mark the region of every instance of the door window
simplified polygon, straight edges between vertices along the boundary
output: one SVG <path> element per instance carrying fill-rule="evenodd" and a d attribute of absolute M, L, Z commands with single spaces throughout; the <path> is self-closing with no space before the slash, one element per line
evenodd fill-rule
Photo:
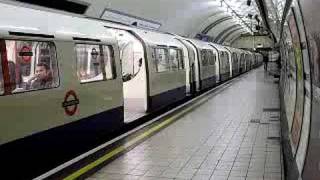
<path fill-rule="evenodd" d="M 114 60 L 111 53 L 113 49 L 109 46 L 105 45 L 82 44 L 76 44 L 75 50 L 76 48 L 77 68 L 77 74 L 79 79 L 81 83 L 85 83 L 99 81 L 109 80 L 114 79 L 116 78 L 115 71 L 115 65 Z"/>

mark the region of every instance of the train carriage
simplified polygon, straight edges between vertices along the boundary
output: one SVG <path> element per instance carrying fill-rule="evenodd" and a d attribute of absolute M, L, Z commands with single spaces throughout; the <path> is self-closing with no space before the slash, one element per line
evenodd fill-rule
<path fill-rule="evenodd" d="M 249 52 L 233 49 L 229 51 L 226 47 L 219 45 L 160 32 L 140 29 L 115 23 L 99 21 L 18 7 L 10 5 L 0 4 L 1 13 L 11 15 L 0 17 L 0 113 L 4 118 L 0 122 L 0 160 L 7 165 L 7 169 L 17 169 L 22 170 L 21 175 L 29 174 L 27 179 L 48 171 L 100 145 L 113 134 L 123 130 L 134 120 L 186 98 L 186 96 L 214 87 L 217 83 L 226 81 L 239 73 L 249 69 Z M 21 162 L 11 166 L 9 162 Z M 35 164 L 29 167 L 29 161 Z"/>
<path fill-rule="evenodd" d="M 209 45 L 209 43 L 198 40 L 189 40 L 189 42 L 195 46 L 197 50 L 198 58 L 199 69 L 200 71 L 199 75 L 201 90 L 207 89 L 216 85 L 218 77 L 218 71 L 217 73 L 218 65 L 218 58 L 217 60 L 218 53 L 216 49 Z"/>
<path fill-rule="evenodd" d="M 246 72 L 246 64 L 245 55 L 245 51 L 243 50 L 239 50 L 240 52 L 240 71 L 239 69 L 240 73 L 242 73 Z"/>
<path fill-rule="evenodd" d="M 250 70 L 251 68 L 251 54 L 247 51 L 245 51 L 245 59 L 244 57 L 245 61 L 245 68 L 246 70 L 245 69 L 246 72 Z"/>
<path fill-rule="evenodd" d="M 240 66 L 241 54 L 241 50 L 234 48 L 230 47 L 226 47 L 229 51 L 231 55 L 232 65 L 232 75 L 233 77 L 239 75 L 240 73 Z"/>
<path fill-rule="evenodd" d="M 255 61 L 255 56 L 254 52 L 249 52 L 251 51 L 248 52 L 249 54 L 250 68 L 251 71 L 254 67 Z"/>
<path fill-rule="evenodd" d="M 0 113 L 2 117 L 0 123 L 0 158 L 2 162 L 21 162 L 17 163 L 7 163 L 7 169 L 28 169 L 28 164 L 32 162 L 39 165 L 44 164 L 50 164 L 49 166 L 37 167 L 43 170 L 35 169 L 27 175 L 52 168 L 61 164 L 63 160 L 70 159 L 95 147 L 102 143 L 103 137 L 120 129 L 123 124 L 123 104 L 122 85 L 118 48 L 115 37 L 99 23 L 89 20 L 46 12 L 1 4 L 1 13 L 11 15 L 1 17 L 0 38 L 1 67 L 3 75 L 1 82 L 3 89 L 0 98 Z M 18 153 L 21 149 L 25 153 Z M 21 171 L 21 176 L 25 175 Z"/>
<path fill-rule="evenodd" d="M 175 36 L 167 34 L 150 31 L 138 30 L 134 31 L 139 35 L 146 45 L 147 48 L 146 51 L 148 62 L 148 77 L 149 91 L 148 98 L 150 111 L 157 109 L 183 99 L 186 95 L 186 81 L 185 54 L 185 50 L 183 44 L 175 38 Z"/>
<path fill-rule="evenodd" d="M 232 68 L 231 55 L 229 51 L 224 47 L 220 45 L 211 43 L 210 44 L 218 50 L 219 63 L 220 81 L 221 82 L 223 82 L 231 78 L 232 76 Z"/>
<path fill-rule="evenodd" d="M 191 39 L 185 38 L 178 36 L 175 38 L 178 39 L 185 47 L 185 49 L 187 53 L 187 58 L 185 59 L 186 65 L 186 77 L 187 83 L 186 81 L 187 89 L 187 93 L 191 94 L 191 95 L 201 91 L 200 82 L 200 75 L 199 77 L 200 71 L 200 66 L 198 52 L 197 53 L 198 50 L 196 46 L 191 42 Z"/>

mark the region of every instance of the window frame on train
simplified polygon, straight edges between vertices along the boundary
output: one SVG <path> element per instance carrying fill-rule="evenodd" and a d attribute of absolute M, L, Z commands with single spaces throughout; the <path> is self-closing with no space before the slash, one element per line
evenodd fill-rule
<path fill-rule="evenodd" d="M 201 64 L 203 66 L 215 66 L 217 59 L 217 54 L 212 51 L 213 50 L 207 49 L 202 49 L 200 50 Z M 204 63 L 205 62 L 207 63 Z"/>
<path fill-rule="evenodd" d="M 56 44 L 52 41 L 41 40 L 33 39 L 22 39 L 8 38 L 0 39 L 0 46 L 6 46 L 1 48 L 0 55 L 5 52 L 7 59 L 2 59 L 0 64 L 2 72 L 1 73 L 1 79 L 3 86 L 2 90 L 0 90 L 0 95 L 7 95 L 24 93 L 36 91 L 54 89 L 60 87 L 60 79 L 59 64 L 58 60 Z M 48 76 L 51 77 L 51 83 L 49 87 L 35 88 L 31 88 L 31 83 L 35 83 L 35 81 L 39 79 L 35 75 L 36 68 L 39 63 L 46 64 L 45 68 L 49 65 L 45 62 L 38 62 L 40 61 L 41 49 L 39 47 L 39 43 L 43 43 L 50 48 L 49 53 L 50 58 L 49 67 L 50 72 L 47 72 L 49 70 L 46 70 Z M 18 69 L 19 73 L 17 73 L 17 67 L 22 67 L 24 62 L 25 64 L 29 63 L 23 57 L 31 57 L 30 62 L 29 72 L 29 76 L 35 76 L 33 77 L 23 76 L 21 69 Z M 8 55 L 9 42 L 13 42 L 16 48 L 16 43 L 20 43 L 24 46 L 22 48 L 30 49 L 31 46 L 31 51 L 18 51 L 15 49 L 10 53 L 13 55 Z M 12 61 L 15 70 L 11 70 L 10 65 Z M 6 84 L 4 77 L 6 73 L 8 77 L 7 83 Z M 15 55 L 14 60 L 9 60 L 8 57 Z M 7 71 L 3 68 L 4 65 L 8 67 Z M 23 43 L 26 44 L 28 45 L 23 45 Z M 29 80 L 24 81 L 28 78 Z M 16 81 L 19 80 L 19 82 Z"/>
<path fill-rule="evenodd" d="M 115 60 L 113 52 L 114 52 L 112 45 L 106 44 L 95 43 L 81 42 L 76 42 L 74 45 L 74 49 L 76 60 L 76 72 L 78 80 L 81 84 L 93 83 L 95 82 L 108 81 L 113 80 L 117 78 L 116 71 L 116 67 Z M 84 46 L 87 51 L 90 46 L 92 51 L 94 48 L 97 52 L 97 49 L 99 50 L 97 53 L 99 54 L 92 54 L 93 52 L 91 51 L 91 56 L 95 55 L 99 57 L 100 58 L 97 58 L 99 62 L 99 71 L 98 75 L 95 76 L 90 78 L 82 78 L 79 73 L 80 68 L 79 65 L 79 60 L 78 48 L 84 48 L 80 46 Z M 102 77 L 98 79 L 94 79 L 100 75 L 101 73 Z M 84 60 L 84 61 L 88 63 L 88 59 Z M 91 68 L 89 74 L 91 77 Z M 108 74 L 107 72 L 107 68 L 109 72 Z M 104 51 L 107 49 L 107 52 Z M 89 51 L 85 52 L 89 53 Z M 108 58 L 107 60 L 104 58 Z M 89 56 L 86 57 L 89 58 Z M 90 64 L 91 66 L 91 61 Z M 107 76 L 110 75 L 109 77 Z"/>
<path fill-rule="evenodd" d="M 214 66 L 216 63 L 217 57 L 216 53 L 215 53 L 211 50 L 208 49 L 207 52 L 209 56 L 207 57 L 209 57 L 209 61 L 207 62 L 209 62 L 209 66 Z"/>
<path fill-rule="evenodd" d="M 183 53 L 183 50 L 179 48 L 173 47 L 166 47 L 158 45 L 159 46 L 153 47 L 152 48 L 152 56 L 154 60 L 154 64 L 155 70 L 157 73 L 171 72 L 183 70 L 185 69 Z M 173 62 L 170 56 L 171 55 L 170 52 L 172 50 L 176 51 L 178 56 L 177 57 L 178 66 L 174 68 L 173 67 Z M 166 66 L 163 66 L 164 64 L 159 63 L 159 54 L 158 52 L 159 50 L 163 50 L 165 57 L 164 59 L 162 58 L 165 62 Z M 159 72 L 159 67 L 164 67 L 166 68 L 160 71 Z M 161 66 L 158 65 L 160 64 Z"/>
<path fill-rule="evenodd" d="M 202 49 L 200 50 L 201 64 L 203 66 L 208 66 L 209 64 L 209 62 L 207 54 L 207 50 L 206 49 Z"/>
<path fill-rule="evenodd" d="M 0 95 L 3 95 L 5 91 L 4 88 L 4 83 L 2 65 L 2 55 L 0 50 Z"/>
<path fill-rule="evenodd" d="M 183 53 L 182 49 L 176 48 L 171 48 L 170 46 L 169 51 L 169 63 L 171 64 L 170 68 L 171 66 L 171 71 L 183 70 L 184 68 L 184 64 Z M 171 58 L 171 52 L 172 50 L 177 52 L 176 53 L 177 57 L 176 55 L 178 65 L 177 67 L 173 69 L 173 65 L 172 67 L 173 61 L 172 62 L 170 58 Z"/>

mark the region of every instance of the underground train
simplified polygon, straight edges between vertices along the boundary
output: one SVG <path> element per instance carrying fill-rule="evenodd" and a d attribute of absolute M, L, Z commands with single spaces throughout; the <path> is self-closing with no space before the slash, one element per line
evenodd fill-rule
<path fill-rule="evenodd" d="M 1 15 L 0 24 L 0 113 L 2 117 L 0 123 L 0 157 L 2 164 L 6 164 L 2 177 L 7 175 L 14 179 L 27 179 L 36 177 L 65 162 L 84 153 L 105 142 L 109 135 L 116 132 L 131 122 L 147 113 L 151 113 L 169 105 L 214 87 L 221 83 L 261 65 L 262 61 L 261 54 L 178 36 L 173 34 L 141 29 L 120 24 L 89 19 L 35 10 L 0 3 Z M 16 170 L 20 173 L 8 174 L 10 170 Z"/>

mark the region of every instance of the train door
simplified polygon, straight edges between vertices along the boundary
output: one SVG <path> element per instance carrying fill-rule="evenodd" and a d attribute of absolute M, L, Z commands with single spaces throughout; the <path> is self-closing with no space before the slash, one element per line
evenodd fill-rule
<path fill-rule="evenodd" d="M 124 119 L 125 123 L 131 122 L 145 115 L 148 109 L 147 85 L 146 61 L 144 56 L 145 52 L 144 47 L 141 41 L 135 36 L 132 33 L 125 30 L 115 30 L 117 38 L 119 48 L 120 52 L 120 58 L 122 69 L 123 88 L 124 106 Z"/>
<path fill-rule="evenodd" d="M 220 77 L 221 79 L 220 74 L 220 64 L 219 51 L 214 45 L 210 44 L 211 47 L 215 50 L 216 58 L 215 67 L 216 67 L 215 69 L 216 83 L 219 83 L 221 81 Z"/>
<path fill-rule="evenodd" d="M 233 72 L 233 76 L 237 75 L 238 73 L 239 68 L 238 59 L 237 53 L 233 52 L 232 54 L 233 64 L 233 68 L 232 66 Z"/>
<path fill-rule="evenodd" d="M 249 54 L 245 54 L 245 70 L 246 72 L 250 70 L 250 58 Z"/>
<path fill-rule="evenodd" d="M 245 60 L 244 53 L 241 53 L 240 58 L 240 73 L 246 72 L 245 71 Z"/>
<path fill-rule="evenodd" d="M 196 47 L 191 41 L 187 40 L 182 40 L 187 44 L 191 51 L 192 49 L 192 53 L 194 56 L 194 62 L 192 65 L 190 62 L 190 64 L 192 71 L 192 77 L 195 81 L 194 86 L 196 92 L 200 91 L 200 61 L 198 53 Z"/>
<path fill-rule="evenodd" d="M 233 77 L 234 72 L 233 71 L 235 66 L 234 62 L 235 64 L 235 60 L 231 51 L 232 50 L 230 50 L 226 48 L 226 52 L 229 63 L 229 65 L 230 73 L 229 78 Z"/>
<path fill-rule="evenodd" d="M 232 77 L 233 75 L 232 71 L 233 67 L 232 59 L 231 54 L 228 50 L 225 52 L 225 55 L 227 59 L 229 70 L 229 75 L 228 79 Z"/>
<path fill-rule="evenodd" d="M 219 51 L 220 68 L 220 75 L 221 81 L 225 81 L 229 79 L 230 77 L 230 69 L 231 65 L 229 57 L 227 52 L 225 51 Z"/>
<path fill-rule="evenodd" d="M 196 76 L 196 67 L 195 69 L 196 60 L 195 62 L 196 54 L 195 50 L 189 42 L 185 40 L 178 39 L 185 47 L 187 51 L 187 57 L 189 58 L 185 58 L 185 61 L 187 60 L 189 62 L 185 62 L 185 63 L 186 67 L 186 75 L 187 95 L 191 94 L 195 94 L 196 90 L 196 85 L 197 81 Z"/>

